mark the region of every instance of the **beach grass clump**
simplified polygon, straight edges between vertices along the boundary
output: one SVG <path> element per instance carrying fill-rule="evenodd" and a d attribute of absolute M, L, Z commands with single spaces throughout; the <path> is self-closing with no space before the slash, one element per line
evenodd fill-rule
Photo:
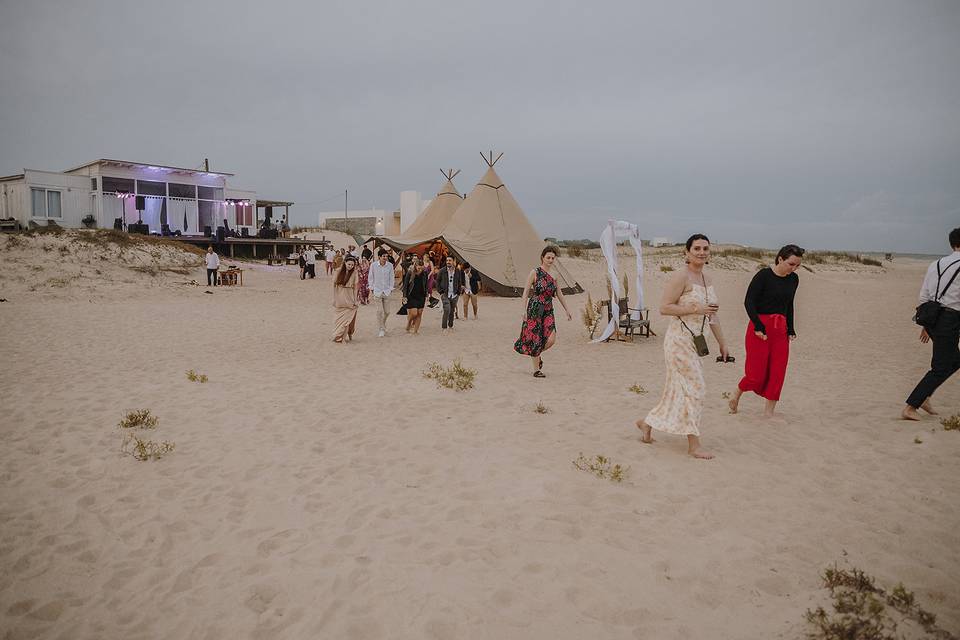
<path fill-rule="evenodd" d="M 950 416 L 946 418 L 942 418 L 940 422 L 944 429 L 944 430 L 949 431 L 955 430 L 960 431 L 960 414 L 956 414 Z"/>
<path fill-rule="evenodd" d="M 462 366 L 461 359 L 456 359 L 450 367 L 443 367 L 439 363 L 433 362 L 429 364 L 427 369 L 423 371 L 423 377 L 429 379 L 435 380 L 438 386 L 456 390 L 457 391 L 464 391 L 473 388 L 476 375 L 476 371 Z"/>
<path fill-rule="evenodd" d="M 584 249 L 581 245 L 577 244 L 572 244 L 567 247 L 567 253 L 569 257 L 574 258 L 582 258 L 584 255 Z"/>
<path fill-rule="evenodd" d="M 660 264 L 659 268 L 661 272 L 666 273 L 674 271 L 674 267 L 668 264 Z"/>
<path fill-rule="evenodd" d="M 129 433 L 125 435 L 121 448 L 121 451 L 132 456 L 139 461 L 158 460 L 174 450 L 175 444 L 171 442 L 165 441 L 158 442 L 139 438 L 135 433 Z"/>
<path fill-rule="evenodd" d="M 830 591 L 832 613 L 821 606 L 806 611 L 804 617 L 810 627 L 806 637 L 812 640 L 895 640 L 906 637 L 897 631 L 902 626 L 915 626 L 922 635 L 913 634 L 909 637 L 921 637 L 933 640 L 958 640 L 955 635 L 937 626 L 935 615 L 919 606 L 915 594 L 899 584 L 889 591 L 878 585 L 874 578 L 857 568 L 843 569 L 835 565 L 827 568 L 821 576 L 822 586 Z"/>
<path fill-rule="evenodd" d="M 581 452 L 573 464 L 578 470 L 590 472 L 602 479 L 608 479 L 614 482 L 620 483 L 626 476 L 630 469 L 619 464 L 614 464 L 608 457 L 601 455 L 596 455 L 593 459 L 589 459 Z"/>
<path fill-rule="evenodd" d="M 718 257 L 736 257 L 761 261 L 773 253 L 763 249 L 754 247 L 732 247 L 717 251 Z"/>
<path fill-rule="evenodd" d="M 645 394 L 648 392 L 643 386 L 638 383 L 634 383 L 632 386 L 628 387 L 628 390 L 634 393 L 639 394 Z"/>
<path fill-rule="evenodd" d="M 584 308 L 581 313 L 581 317 L 584 325 L 588 331 L 592 331 L 597 319 L 598 314 L 590 294 L 589 293 Z"/>
<path fill-rule="evenodd" d="M 159 420 L 156 416 L 152 415 L 150 409 L 141 409 L 139 410 L 131 411 L 124 415 L 119 423 L 120 429 L 153 429 L 157 427 Z"/>
<path fill-rule="evenodd" d="M 549 413 L 549 410 L 540 400 L 534 409 L 534 412 L 538 414 L 545 414 Z"/>
<path fill-rule="evenodd" d="M 206 383 L 208 380 L 208 376 L 205 374 L 201 374 L 192 369 L 191 369 L 186 372 L 186 376 L 189 381 L 193 382 Z"/>

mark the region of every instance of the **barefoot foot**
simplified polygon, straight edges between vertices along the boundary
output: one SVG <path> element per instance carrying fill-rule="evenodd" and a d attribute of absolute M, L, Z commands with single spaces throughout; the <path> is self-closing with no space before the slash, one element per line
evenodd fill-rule
<path fill-rule="evenodd" d="M 916 421 L 920 421 L 921 418 L 916 409 L 907 404 L 901 412 L 901 419 L 905 420 Z"/>
<path fill-rule="evenodd" d="M 708 460 L 714 458 L 714 454 L 699 448 L 694 450 L 688 451 L 689 455 L 697 459 L 701 459 Z"/>
<path fill-rule="evenodd" d="M 648 444 L 655 442 L 655 440 L 652 436 L 652 428 L 648 425 L 642 420 L 638 420 L 636 423 L 637 428 L 641 430 L 642 434 L 641 438 L 641 442 Z"/>
<path fill-rule="evenodd" d="M 731 414 L 738 414 L 738 408 L 739 398 L 735 397 L 731 397 L 728 402 L 729 412 Z"/>
<path fill-rule="evenodd" d="M 923 402 L 920 407 L 925 412 L 930 415 L 940 415 L 936 410 L 934 410 L 930 402 L 929 398 Z"/>

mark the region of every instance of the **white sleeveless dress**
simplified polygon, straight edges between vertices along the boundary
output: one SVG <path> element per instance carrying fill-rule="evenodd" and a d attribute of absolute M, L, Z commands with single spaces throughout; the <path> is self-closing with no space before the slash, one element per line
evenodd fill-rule
<path fill-rule="evenodd" d="M 698 435 L 706 391 L 701 359 L 696 352 L 690 331 L 684 328 L 679 317 L 673 317 L 664 337 L 664 352 L 666 367 L 666 381 L 660 402 L 646 415 L 645 422 L 656 430 L 679 435 Z M 693 303 L 706 304 L 708 300 L 717 300 L 712 286 L 706 289 L 700 285 L 692 285 L 692 290 L 684 293 L 678 301 L 680 305 Z M 699 334 L 704 318 L 701 314 L 684 315 L 682 319 L 694 334 Z"/>

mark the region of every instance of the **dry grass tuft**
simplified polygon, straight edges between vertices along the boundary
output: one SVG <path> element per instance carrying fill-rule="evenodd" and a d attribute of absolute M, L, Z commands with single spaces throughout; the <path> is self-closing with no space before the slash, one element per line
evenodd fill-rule
<path fill-rule="evenodd" d="M 581 313 L 581 317 L 584 325 L 588 331 L 592 330 L 596 322 L 598 315 L 590 294 L 589 293 L 584 308 Z"/>
<path fill-rule="evenodd" d="M 648 392 L 643 386 L 638 383 L 634 383 L 631 387 L 628 387 L 628 390 L 637 394 L 645 394 Z"/>
<path fill-rule="evenodd" d="M 806 635 L 809 640 L 896 640 L 905 637 L 897 631 L 901 625 L 917 626 L 923 637 L 932 640 L 958 640 L 955 635 L 938 627 L 935 615 L 917 605 L 915 594 L 899 584 L 890 591 L 878 586 L 874 578 L 856 568 L 842 569 L 835 566 L 827 568 L 821 576 L 823 587 L 829 590 L 832 601 L 832 612 L 827 612 L 822 606 L 805 612 L 805 619 L 811 628 Z M 909 637 L 921 637 L 915 633 Z"/>
<path fill-rule="evenodd" d="M 186 372 L 186 376 L 189 381 L 193 382 L 206 383 L 208 379 L 207 375 L 203 374 L 199 374 L 192 369 L 191 369 Z"/>
<path fill-rule="evenodd" d="M 584 256 L 584 248 L 579 245 L 574 244 L 567 247 L 567 253 L 569 257 L 574 258 L 580 258 Z"/>
<path fill-rule="evenodd" d="M 473 388 L 476 375 L 476 371 L 462 366 L 460 359 L 456 359 L 451 366 L 446 368 L 435 362 L 429 364 L 427 369 L 423 373 L 424 378 L 436 380 L 438 387 L 444 387 L 460 391 L 464 391 Z"/>
<path fill-rule="evenodd" d="M 120 429 L 132 429 L 136 428 L 147 429 L 152 429 L 157 427 L 159 421 L 157 417 L 152 415 L 148 408 L 129 412 L 123 417 L 119 423 Z"/>
<path fill-rule="evenodd" d="M 144 440 L 132 433 L 127 433 L 124 438 L 121 448 L 122 453 L 128 454 L 141 461 L 154 460 L 158 460 L 175 449 L 175 444 L 167 441 L 157 442 L 150 440 Z"/>
<path fill-rule="evenodd" d="M 602 455 L 598 455 L 593 459 L 587 459 L 581 452 L 573 464 L 578 470 L 591 472 L 599 478 L 606 479 L 619 483 L 625 478 L 630 469 L 619 464 L 614 464 L 606 457 Z"/>
<path fill-rule="evenodd" d="M 674 271 L 674 267 L 668 264 L 661 264 L 659 268 L 661 272 L 665 273 Z"/>
<path fill-rule="evenodd" d="M 960 430 L 960 414 L 956 414 L 949 417 L 940 419 L 940 422 L 946 431 L 956 430 Z"/>
<path fill-rule="evenodd" d="M 549 413 L 549 409 L 540 401 L 536 406 L 534 410 L 535 413 L 541 414 L 545 414 Z"/>

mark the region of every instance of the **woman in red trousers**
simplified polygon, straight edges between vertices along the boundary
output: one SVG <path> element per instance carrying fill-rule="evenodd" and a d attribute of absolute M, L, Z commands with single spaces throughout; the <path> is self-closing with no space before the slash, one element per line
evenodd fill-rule
<path fill-rule="evenodd" d="M 745 374 L 729 401 L 730 413 L 737 413 L 743 392 L 752 391 L 766 399 L 763 417 L 772 418 L 783 387 L 789 355 L 790 342 L 796 338 L 794 326 L 794 300 L 799 281 L 796 271 L 801 265 L 804 250 L 796 245 L 786 245 L 778 252 L 774 266 L 762 269 L 754 276 L 747 290 L 744 304 L 750 320 L 746 331 L 745 344 L 746 351 Z"/>

